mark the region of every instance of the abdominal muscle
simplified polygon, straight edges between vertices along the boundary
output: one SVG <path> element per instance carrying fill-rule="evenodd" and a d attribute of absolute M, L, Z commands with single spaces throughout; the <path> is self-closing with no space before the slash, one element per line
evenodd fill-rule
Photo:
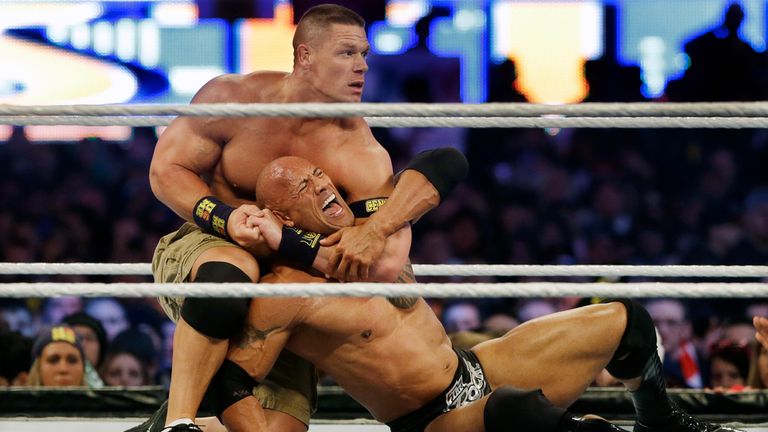
<path fill-rule="evenodd" d="M 448 387 L 454 375 L 457 363 L 457 358 L 442 327 L 429 306 L 422 300 L 408 310 L 396 309 L 386 298 L 325 298 L 316 301 L 309 309 L 306 321 L 295 329 L 288 344 L 288 349 L 314 363 L 317 368 L 327 373 L 354 398 L 369 410 L 377 420 L 387 422 L 417 409 L 433 399 Z"/>
<path fill-rule="evenodd" d="M 315 297 L 304 299 L 285 348 L 313 363 L 319 369 L 332 376 L 342 388 L 371 412 L 378 421 L 387 422 L 418 409 L 436 397 L 450 385 L 456 369 L 458 361 L 442 325 L 426 302 L 421 298 L 409 309 L 396 308 L 384 297 L 363 298 L 347 297 Z M 322 282 L 326 280 L 295 269 L 281 266 L 273 268 L 273 272 L 263 277 L 261 282 L 272 283 L 295 282 Z"/>

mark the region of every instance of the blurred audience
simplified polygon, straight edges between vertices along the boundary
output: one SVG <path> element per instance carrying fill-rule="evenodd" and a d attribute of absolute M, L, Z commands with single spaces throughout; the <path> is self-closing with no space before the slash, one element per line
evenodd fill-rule
<path fill-rule="evenodd" d="M 373 132 L 390 153 L 396 172 L 420 149 L 449 145 L 463 150 L 471 163 L 469 177 L 441 205 L 414 224 L 411 257 L 415 264 L 766 264 L 768 255 L 768 133 L 759 130 L 549 129 L 376 128 Z M 126 142 L 108 142 L 98 139 L 32 145 L 22 127 L 14 127 L 11 137 L 0 145 L 0 262 L 148 262 L 159 237 L 178 228 L 182 220 L 154 198 L 146 178 L 156 136 L 154 128 L 137 128 Z M 99 386 L 98 370 L 107 385 L 133 386 L 169 382 L 174 325 L 160 313 L 155 299 L 136 299 L 63 297 L 46 299 L 0 299 L 0 343 L 3 383 L 22 384 L 29 369 L 31 385 L 50 384 Z M 764 299 L 722 301 L 654 299 L 646 303 L 660 333 L 668 384 L 676 387 L 735 386 L 735 370 L 743 380 L 743 366 L 719 352 L 706 352 L 712 343 L 726 337 L 736 344 L 756 341 L 746 385 L 765 388 L 768 302 Z M 740 3 L 728 3 L 720 24 L 692 37 L 685 46 L 691 64 L 680 79 L 670 82 L 661 101 L 763 100 L 768 96 L 764 57 L 738 36 L 745 17 Z M 368 101 L 453 102 L 461 100 L 460 60 L 437 57 L 428 49 L 431 34 L 445 17 L 445 10 L 435 8 L 416 25 L 417 41 L 403 58 L 371 55 L 366 97 Z M 459 346 L 502 334 L 527 320 L 574 306 L 580 299 L 541 299 L 427 300 Z M 640 68 L 619 63 L 609 54 L 584 64 L 584 75 L 590 89 L 586 101 L 642 101 Z M 528 99 L 518 91 L 516 63 L 510 60 L 489 66 L 489 102 L 523 102 Z M 151 281 L 148 276 L 0 276 L 2 282 Z M 538 278 L 489 278 L 419 277 L 422 282 L 475 281 L 534 281 Z M 26 363 L 20 354 L 37 337 L 34 366 Z M 49 327 L 63 324 L 71 326 L 55 342 Z M 598 376 L 597 385 L 615 385 L 610 376 Z M 69 342 L 64 335 L 73 330 L 80 337 Z M 56 353 L 46 358 L 43 341 Z M 746 314 L 758 331 L 741 321 Z M 585 281 L 589 278 L 561 278 L 568 281 Z"/>

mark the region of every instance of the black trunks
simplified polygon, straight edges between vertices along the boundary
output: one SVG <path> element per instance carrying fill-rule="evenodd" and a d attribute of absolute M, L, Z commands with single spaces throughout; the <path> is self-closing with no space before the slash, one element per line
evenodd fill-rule
<path fill-rule="evenodd" d="M 419 409 L 387 423 L 392 432 L 422 432 L 430 422 L 441 415 L 452 410 L 480 399 L 492 391 L 487 381 L 480 363 L 475 354 L 469 350 L 454 349 L 459 359 L 457 370 L 451 384 L 439 395 Z"/>

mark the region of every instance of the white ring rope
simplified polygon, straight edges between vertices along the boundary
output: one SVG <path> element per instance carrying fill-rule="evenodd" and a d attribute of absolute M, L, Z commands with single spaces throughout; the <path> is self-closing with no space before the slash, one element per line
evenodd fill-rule
<path fill-rule="evenodd" d="M 675 297 L 694 298 L 717 297 L 768 297 L 768 284 L 760 283 L 680 283 L 658 282 L 620 283 L 582 283 L 548 282 L 512 283 L 431 283 L 426 284 L 356 283 L 305 283 L 283 284 L 223 283 L 110 283 L 52 283 L 14 283 L 0 284 L 0 297 L 102 296 L 121 297 L 177 296 L 194 297 L 288 297 L 311 296 L 348 296 L 361 297 L 384 296 L 390 297 L 411 296 L 440 298 L 461 297 L 557 297 L 570 296 L 589 297 L 593 296 L 608 297 Z"/>
<path fill-rule="evenodd" d="M 498 128 L 670 128 L 723 129 L 768 128 L 768 118 L 762 117 L 551 117 L 373 117 L 365 117 L 370 127 L 402 128 L 429 127 Z M 137 127 L 166 126 L 172 121 L 173 117 L 153 116 L 114 116 L 102 117 L 80 116 L 20 116 L 0 116 L 0 124 L 23 126 L 32 125 L 128 126 Z"/>
<path fill-rule="evenodd" d="M 768 102 L 718 102 L 714 103 L 591 103 L 569 104 L 497 103 L 466 104 L 458 103 L 251 103 L 193 104 L 189 105 L 173 104 L 73 105 L 20 105 L 0 104 L 0 116 L 178 116 L 257 116 L 268 117 L 283 116 L 306 117 L 530 117 L 551 115 L 587 117 L 768 117 Z"/>
<path fill-rule="evenodd" d="M 601 277 L 645 276 L 652 277 L 768 277 L 768 266 L 663 265 L 519 265 L 487 264 L 435 265 L 413 264 L 416 276 L 460 276 L 464 277 L 483 276 L 539 276 L 562 277 L 578 276 Z M 147 263 L 0 263 L 0 274 L 9 275 L 151 275 L 151 265 Z"/>

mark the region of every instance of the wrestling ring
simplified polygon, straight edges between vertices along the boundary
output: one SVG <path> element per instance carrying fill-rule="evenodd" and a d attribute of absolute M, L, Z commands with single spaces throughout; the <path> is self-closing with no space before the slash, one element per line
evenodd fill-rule
<path fill-rule="evenodd" d="M 414 265 L 416 276 L 478 277 L 535 277 L 537 282 L 380 284 L 374 283 L 282 284 L 227 284 L 227 290 L 221 290 L 221 284 L 85 283 L 0 283 L 0 297 L 102 296 L 123 297 L 145 297 L 163 295 L 252 297 L 257 296 L 417 296 L 441 298 L 454 297 L 533 297 L 596 296 L 719 298 L 768 297 L 768 266 L 470 265 Z M 372 127 L 454 127 L 477 128 L 503 127 L 554 128 L 768 128 L 768 102 L 747 103 L 601 103 L 574 105 L 500 104 L 261 104 L 77 106 L 22 106 L 0 105 L 0 125 L 92 125 L 163 126 L 177 116 L 284 116 L 317 117 L 363 116 Z M 122 431 L 146 419 L 163 397 L 161 388 L 142 388 L 135 390 L 109 389 L 76 391 L 51 389 L 17 392 L 0 390 L 0 432 L 57 431 L 99 432 Z M 700 391 L 671 391 L 671 395 L 683 408 L 698 417 L 719 422 L 737 422 L 750 431 L 768 431 L 768 391 L 753 390 L 729 394 Z M 320 417 L 311 424 L 310 431 L 387 431 L 386 427 L 372 421 L 339 389 L 321 390 Z M 59 263 L 0 263 L 0 275 L 150 275 L 149 264 Z M 632 405 L 624 390 L 591 389 L 571 408 L 576 412 L 590 412 L 602 415 L 631 430 Z M 636 278 L 643 282 L 621 282 L 622 278 Z M 56 405 L 66 399 L 68 407 Z M 676 277 L 697 282 L 679 282 Z M 719 282 L 730 278 L 736 282 Z"/>

